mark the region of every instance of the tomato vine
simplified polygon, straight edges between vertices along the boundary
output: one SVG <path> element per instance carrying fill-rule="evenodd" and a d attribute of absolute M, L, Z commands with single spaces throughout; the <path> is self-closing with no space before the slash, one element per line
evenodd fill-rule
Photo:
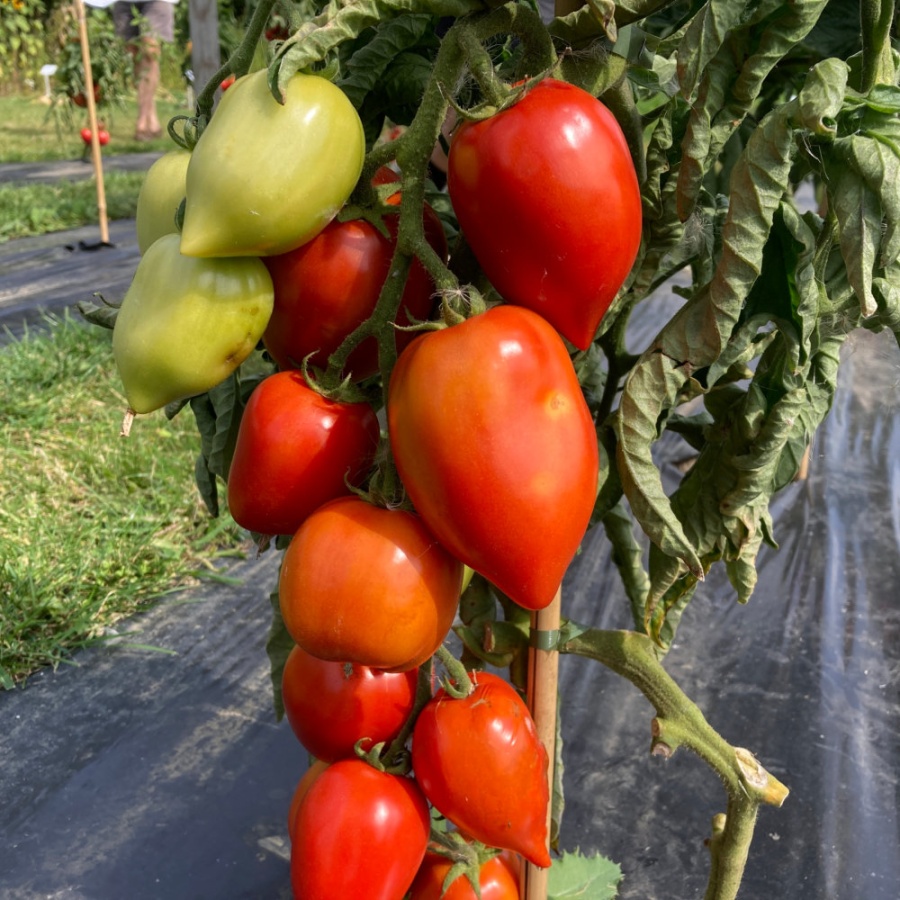
<path fill-rule="evenodd" d="M 414 260 L 428 273 L 450 329 L 505 299 L 484 270 L 448 197 L 436 187 L 433 157 L 450 121 L 498 118 L 548 77 L 574 85 L 612 110 L 640 185 L 642 229 L 636 260 L 590 343 L 564 349 L 574 367 L 602 464 L 589 527 L 603 527 L 630 603 L 634 627 L 629 631 L 600 631 L 564 619 L 560 629 L 538 630 L 527 612 L 479 575 L 462 596 L 455 632 L 464 648 L 455 662 L 439 649 L 453 680 L 486 665 L 509 669 L 512 682 L 524 687 L 529 647 L 592 658 L 637 686 L 654 706 L 651 752 L 668 757 L 681 746 L 697 754 L 721 777 L 728 807 L 713 828 L 707 900 L 730 900 L 737 895 L 759 805 L 782 805 L 788 790 L 747 751 L 723 740 L 662 665 L 688 603 L 713 566 L 723 566 L 739 603 L 750 601 L 756 582 L 756 559 L 763 545 L 776 546 L 771 499 L 796 477 L 815 431 L 828 414 L 835 391 L 842 342 L 855 327 L 900 333 L 900 85 L 900 58 L 892 37 L 894 6 L 889 0 L 863 0 L 859 21 L 843 22 L 847 7 L 818 0 L 679 4 L 665 0 L 590 0 L 585 4 L 557 4 L 554 18 L 527 2 L 485 3 L 475 0 L 338 0 L 313 8 L 281 2 L 277 12 L 292 24 L 288 38 L 273 45 L 266 83 L 275 103 L 283 103 L 297 73 L 325 75 L 342 89 L 360 115 L 368 143 L 361 176 L 342 216 L 379 220 L 387 191 L 372 187 L 376 172 L 389 165 L 399 170 L 399 214 L 389 270 L 373 313 L 343 339 L 314 378 L 338 402 L 350 354 L 365 340 L 377 339 L 379 373 L 363 385 L 373 407 L 390 406 L 389 387 L 398 362 L 395 324 Z M 197 480 L 211 510 L 218 511 L 216 480 L 227 481 L 237 431 L 250 391 L 258 379 L 235 374 L 191 401 L 204 442 Z M 193 147 L 211 119 L 216 88 L 225 74 L 245 75 L 276 2 L 259 0 L 243 43 L 198 97 L 196 115 L 169 130 L 182 144 Z M 683 303 L 638 353 L 627 348 L 628 326 L 635 311 L 678 275 Z M 694 456 L 675 490 L 666 490 L 653 449 L 664 433 L 679 435 Z M 424 664 L 413 712 L 397 739 L 371 756 L 403 771 L 407 741 L 432 689 L 433 662 Z M 393 458 L 386 443 L 368 485 L 383 506 L 404 508 Z M 429 241 L 423 214 L 433 202 L 454 242 L 447 262 Z M 289 648 L 276 598 L 271 650 L 277 707 L 279 675 Z M 796 198 L 801 183 L 816 191 L 817 208 L 803 209 Z M 584 231 L 604 228 L 603 210 L 578 224 Z M 465 869 L 473 879 L 481 856 L 468 853 Z M 393 139 L 379 139 L 386 125 L 402 127 Z M 421 329 L 442 327 L 434 318 Z"/>

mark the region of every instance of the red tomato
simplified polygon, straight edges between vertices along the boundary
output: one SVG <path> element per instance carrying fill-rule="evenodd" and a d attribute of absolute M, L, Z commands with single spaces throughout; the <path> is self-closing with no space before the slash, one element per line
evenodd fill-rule
<path fill-rule="evenodd" d="M 320 660 L 296 645 L 288 656 L 282 676 L 282 694 L 286 716 L 297 738 L 312 756 L 327 761 L 354 757 L 354 745 L 363 738 L 371 739 L 366 749 L 380 742 L 390 742 L 397 736 L 413 709 L 416 691 L 417 669 L 399 673 L 391 673 L 349 663 Z"/>
<path fill-rule="evenodd" d="M 288 813 L 288 836 L 293 842 L 296 831 L 296 824 L 300 806 L 302 802 L 313 783 L 318 777 L 330 764 L 321 760 L 315 760 L 300 779 L 293 794 Z"/>
<path fill-rule="evenodd" d="M 441 688 L 422 710 L 416 722 L 412 742 L 412 765 L 416 780 L 431 804 L 464 833 L 490 846 L 515 851 L 540 867 L 549 867 L 547 818 L 549 802 L 548 756 L 527 707 L 515 690 L 498 676 L 484 672 L 470 673 L 476 689 L 465 699 L 454 699 Z"/>
<path fill-rule="evenodd" d="M 98 143 L 102 146 L 109 144 L 110 137 L 109 133 L 104 129 L 100 128 L 98 131 Z M 81 130 L 80 135 L 83 141 L 86 145 L 90 145 L 92 142 L 92 130 L 86 127 Z"/>
<path fill-rule="evenodd" d="M 640 189 L 627 144 L 617 121 L 601 102 L 579 87 L 548 78 L 529 90 L 517 103 L 489 119 L 460 125 L 451 142 L 448 167 L 448 191 L 461 228 L 484 273 L 506 302 L 536 310 L 578 348 L 587 349 L 605 312 L 630 271 L 640 245 L 642 222 Z"/>
<path fill-rule="evenodd" d="M 395 463 L 410 498 L 427 526 L 450 552 L 527 609 L 541 609 L 551 601 L 588 525 L 598 486 L 598 454 L 596 432 L 565 345 L 543 318 L 523 308 L 500 305 L 459 325 L 422 335 L 402 353 L 392 373 L 388 397 L 388 426 Z"/>
<path fill-rule="evenodd" d="M 235 521 L 248 530 L 268 535 L 293 534 L 307 516 L 330 499 L 349 493 L 345 479 L 356 485 L 361 484 L 373 460 L 380 434 L 377 418 L 369 405 L 362 403 L 347 404 L 329 400 L 308 387 L 299 370 L 273 374 L 262 381 L 253 391 L 242 416 L 228 478 L 228 506 Z"/>
<path fill-rule="evenodd" d="M 476 895 L 468 879 L 463 875 L 452 882 L 446 893 L 442 892 L 444 881 L 452 865 L 450 860 L 436 853 L 427 852 L 410 892 L 409 900 L 477 900 Z M 499 855 L 487 861 L 480 867 L 479 878 L 481 900 L 519 900 L 518 884 L 505 861 Z"/>
<path fill-rule="evenodd" d="M 380 508 L 355 497 L 337 499 L 316 510 L 296 532 L 283 556 L 279 585 L 280 608 L 286 628 L 296 643 L 318 658 L 396 671 L 408 671 L 430 658 L 447 635 L 455 616 L 463 575 L 463 565 L 442 548 L 417 516 L 405 511 Z"/>
<path fill-rule="evenodd" d="M 263 338 L 266 348 L 281 369 L 295 368 L 310 353 L 314 365 L 324 367 L 328 357 L 353 330 L 371 315 L 389 271 L 396 238 L 397 217 L 392 215 L 383 219 L 392 237 L 389 241 L 370 223 L 361 219 L 344 222 L 332 221 L 316 238 L 293 251 L 264 259 L 272 277 L 275 293 L 274 309 Z M 434 284 L 419 261 L 413 260 L 396 322 L 406 326 L 414 319 L 428 319 L 433 307 Z M 359 345 L 350 356 L 346 368 L 356 382 L 370 376 L 378 370 L 377 343 L 372 337 Z M 425 209 L 426 237 L 440 257 L 447 259 L 447 243 L 439 218 L 429 206 Z M 396 336 L 398 352 L 414 338 L 414 333 L 397 331 Z M 376 184 L 386 183 L 398 177 L 384 169 L 373 179 Z M 398 193 L 389 202 L 400 203 Z"/>
<path fill-rule="evenodd" d="M 236 75 L 232 73 L 220 82 L 220 87 L 223 92 L 227 90 L 236 80 Z"/>
<path fill-rule="evenodd" d="M 300 805 L 291 853 L 291 882 L 296 900 L 328 900 L 364 898 L 368 900 L 402 900 L 413 880 L 426 851 L 430 825 L 428 805 L 412 779 L 381 772 L 361 760 L 343 760 L 330 765 L 313 783 Z"/>

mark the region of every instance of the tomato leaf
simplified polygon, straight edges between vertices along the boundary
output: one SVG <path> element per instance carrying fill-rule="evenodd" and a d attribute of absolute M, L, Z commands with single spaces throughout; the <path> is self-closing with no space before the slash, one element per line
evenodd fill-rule
<path fill-rule="evenodd" d="M 704 178 L 728 140 L 749 112 L 769 74 L 795 44 L 803 40 L 815 24 L 828 0 L 804 0 L 788 5 L 771 0 L 740 11 L 741 24 L 731 28 L 725 41 L 721 31 L 731 21 L 729 16 L 711 18 L 687 33 L 679 54 L 680 60 L 691 58 L 695 52 L 705 56 L 709 54 L 718 37 L 724 40 L 711 57 L 698 84 L 683 148 L 684 156 L 679 174 L 678 207 L 682 221 L 689 216 L 696 202 Z M 681 67 L 690 77 L 690 83 L 697 80 L 693 67 L 682 61 Z M 737 4 L 717 4 L 728 8 Z"/>
<path fill-rule="evenodd" d="M 201 451 L 195 469 L 196 481 L 204 502 L 212 515 L 217 516 L 219 512 L 216 477 L 226 480 L 234 450 L 243 409 L 249 394 L 259 381 L 258 377 L 241 380 L 237 371 L 207 393 L 191 398 L 190 405 L 196 421 L 201 440 Z"/>
<path fill-rule="evenodd" d="M 355 51 L 344 67 L 345 75 L 337 82 L 357 109 L 361 108 L 367 94 L 377 89 L 379 82 L 399 54 L 417 46 L 426 34 L 433 36 L 434 19 L 429 15 L 418 14 L 405 16 L 388 22 L 379 28 L 368 43 Z"/>
<path fill-rule="evenodd" d="M 569 900 L 569 898 L 583 898 L 583 900 L 612 900 L 618 895 L 618 886 L 622 878 L 621 868 L 615 863 L 600 855 L 585 856 L 577 849 L 575 852 L 567 852 L 554 862 L 549 872 L 548 900 Z"/>

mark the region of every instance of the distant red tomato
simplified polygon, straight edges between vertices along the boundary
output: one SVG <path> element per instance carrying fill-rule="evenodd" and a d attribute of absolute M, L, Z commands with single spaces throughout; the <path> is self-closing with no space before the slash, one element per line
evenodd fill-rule
<path fill-rule="evenodd" d="M 299 370 L 272 374 L 253 390 L 242 417 L 228 478 L 228 506 L 235 521 L 248 530 L 266 535 L 293 534 L 310 513 L 329 500 L 350 493 L 346 483 L 360 484 L 367 473 L 376 451 L 379 438 L 379 424 L 371 407 L 362 403 L 348 404 L 329 400 L 310 388 Z"/>
<path fill-rule="evenodd" d="M 81 108 L 86 108 L 87 104 L 87 96 L 82 92 L 68 94 L 73 104 Z M 98 82 L 93 82 L 93 91 L 92 91 L 95 103 L 100 103 L 102 100 L 102 90 Z"/>
<path fill-rule="evenodd" d="M 227 90 L 234 83 L 236 79 L 236 75 L 233 73 L 220 82 L 220 87 L 223 92 Z"/>
<path fill-rule="evenodd" d="M 110 140 L 110 135 L 106 130 L 101 127 L 98 130 L 98 142 L 102 147 L 108 144 Z M 84 143 L 89 146 L 92 142 L 93 133 L 91 129 L 86 127 L 81 130 L 80 135 Z"/>

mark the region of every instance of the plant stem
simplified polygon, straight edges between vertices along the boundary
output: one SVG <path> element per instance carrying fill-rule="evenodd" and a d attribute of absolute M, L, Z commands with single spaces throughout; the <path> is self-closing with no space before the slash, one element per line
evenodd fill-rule
<path fill-rule="evenodd" d="M 595 659 L 629 680 L 644 693 L 656 710 L 652 725 L 652 753 L 668 758 L 682 745 L 703 759 L 721 778 L 728 794 L 728 805 L 724 823 L 710 842 L 712 865 L 705 900 L 733 900 L 737 893 L 753 834 L 759 804 L 781 806 L 788 794 L 788 789 L 762 767 L 749 751 L 731 746 L 709 724 L 698 707 L 687 696 L 662 666 L 651 639 L 637 632 L 584 629 L 574 623 L 566 623 L 559 652 L 572 653 Z"/>
<path fill-rule="evenodd" d="M 726 814 L 714 817 L 713 834 L 708 843 L 711 859 L 710 876 L 704 900 L 733 900 L 738 894 L 757 817 L 758 804 L 746 798 L 729 797 Z"/>
<path fill-rule="evenodd" d="M 897 77 L 892 52 L 890 34 L 895 8 L 894 0 L 861 0 L 862 69 L 861 92 L 866 94 L 877 84 L 894 85 Z"/>

